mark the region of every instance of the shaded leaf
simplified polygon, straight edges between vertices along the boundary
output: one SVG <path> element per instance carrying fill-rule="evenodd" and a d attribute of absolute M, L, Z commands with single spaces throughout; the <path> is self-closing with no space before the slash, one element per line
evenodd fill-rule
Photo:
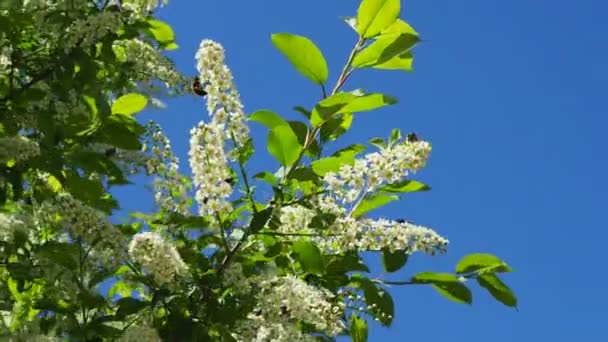
<path fill-rule="evenodd" d="M 382 252 L 382 262 L 384 269 L 388 272 L 395 272 L 402 268 L 406 264 L 408 259 L 408 255 L 405 251 L 401 250 L 396 251 L 392 252 L 385 248 Z"/>
<path fill-rule="evenodd" d="M 316 274 L 323 274 L 325 270 L 325 265 L 322 253 L 317 246 L 312 243 L 302 240 L 298 240 L 293 245 L 293 249 L 304 271 L 309 273 Z"/>
<path fill-rule="evenodd" d="M 487 290 L 494 298 L 502 303 L 507 306 L 512 307 L 517 307 L 517 299 L 513 293 L 508 286 L 501 281 L 499 277 L 492 273 L 480 275 L 477 279 L 478 283 Z"/>

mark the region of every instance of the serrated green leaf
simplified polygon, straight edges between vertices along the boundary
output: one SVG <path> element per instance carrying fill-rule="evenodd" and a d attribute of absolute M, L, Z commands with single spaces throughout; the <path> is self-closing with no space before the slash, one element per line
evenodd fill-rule
<path fill-rule="evenodd" d="M 488 291 L 494 298 L 502 303 L 507 306 L 512 307 L 517 307 L 517 298 L 508 286 L 501 281 L 494 273 L 489 273 L 480 275 L 477 279 L 478 283 Z"/>
<path fill-rule="evenodd" d="M 344 113 L 344 114 L 337 116 L 331 118 L 321 126 L 320 135 L 321 141 L 324 142 L 336 140 L 339 137 L 348 131 L 352 124 L 354 116 L 352 113 Z"/>
<path fill-rule="evenodd" d="M 283 166 L 291 166 L 298 158 L 303 147 L 300 144 L 296 135 L 293 131 L 290 126 L 276 126 L 269 132 L 267 148 L 270 154 L 274 156 Z"/>
<path fill-rule="evenodd" d="M 359 204 L 354 211 L 352 215 L 353 217 L 357 218 L 363 215 L 372 210 L 376 209 L 385 205 L 391 202 L 399 199 L 399 197 L 395 195 L 379 194 L 372 194 L 366 196 Z"/>
<path fill-rule="evenodd" d="M 271 36 L 272 42 L 277 49 L 285 56 L 298 71 L 313 82 L 320 85 L 324 84 L 327 80 L 328 76 L 328 70 L 327 63 L 320 49 L 309 39 L 302 36 L 286 33 L 278 33 Z"/>
<path fill-rule="evenodd" d="M 401 250 L 392 252 L 385 248 L 382 252 L 382 262 L 384 269 L 388 272 L 395 272 L 401 269 L 407 262 L 408 258 L 408 254 L 404 251 Z"/>
<path fill-rule="evenodd" d="M 117 114 L 132 115 L 143 110 L 146 106 L 149 100 L 143 95 L 136 93 L 130 93 L 120 97 L 112 104 L 111 109 L 112 114 Z"/>
<path fill-rule="evenodd" d="M 508 272 L 512 272 L 512 270 L 506 263 L 496 256 L 491 254 L 483 253 L 474 253 L 476 254 L 471 254 L 464 257 L 459 261 L 456 267 L 456 273 L 461 274 L 473 272 Z"/>
<path fill-rule="evenodd" d="M 350 332 L 350 336 L 353 342 L 366 342 L 368 337 L 368 333 L 367 322 L 363 319 L 358 316 L 354 313 L 351 314 Z"/>
<path fill-rule="evenodd" d="M 264 125 L 270 129 L 272 129 L 278 126 L 284 125 L 288 125 L 288 122 L 279 115 L 269 110 L 258 110 L 250 115 L 248 119 L 251 121 L 255 121 Z"/>
<path fill-rule="evenodd" d="M 293 245 L 293 249 L 296 255 L 296 257 L 302 267 L 303 271 L 313 274 L 323 274 L 325 270 L 325 264 L 323 256 L 320 250 L 317 246 L 312 243 L 302 240 L 298 240 Z"/>
<path fill-rule="evenodd" d="M 360 5 L 357 14 L 357 31 L 361 37 L 368 38 L 376 36 L 396 21 L 400 12 L 400 0 L 363 0 Z"/>
<path fill-rule="evenodd" d="M 432 284 L 435 290 L 447 298 L 458 303 L 465 304 L 472 304 L 472 293 L 455 275 L 448 273 L 444 273 L 424 272 L 416 275 L 412 278 L 412 282 L 423 284 Z"/>
<path fill-rule="evenodd" d="M 390 184 L 385 185 L 380 187 L 378 191 L 382 192 L 399 193 L 406 193 L 422 191 L 427 191 L 431 189 L 430 187 L 420 182 L 412 180 L 406 180 L 401 182 Z"/>

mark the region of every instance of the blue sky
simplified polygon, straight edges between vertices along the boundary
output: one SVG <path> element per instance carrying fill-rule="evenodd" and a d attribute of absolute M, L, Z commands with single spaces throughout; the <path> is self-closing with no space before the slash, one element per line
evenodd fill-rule
<path fill-rule="evenodd" d="M 392 94 L 401 101 L 398 105 L 375 112 L 359 114 L 343 145 L 389 134 L 392 127 L 415 132 L 434 143 L 429 165 L 415 177 L 433 187 L 433 191 L 415 194 L 378 212 L 383 215 L 406 218 L 434 228 L 452 241 L 448 254 L 432 258 L 421 254 L 411 258 L 407 268 L 391 278 L 401 279 L 422 270 L 450 271 L 461 256 L 474 252 L 490 252 L 499 255 L 517 270 L 505 278 L 519 297 L 519 312 L 502 306 L 474 285 L 474 303 L 470 307 L 449 302 L 428 287 L 391 288 L 398 310 L 391 328 L 372 327 L 369 341 L 431 340 L 474 341 L 608 341 L 605 257 L 600 252 L 608 238 L 605 221 L 608 164 L 604 131 L 608 127 L 606 85 L 608 78 L 607 4 L 601 1 L 525 0 L 497 1 L 474 0 L 450 1 L 414 0 L 403 2 L 402 17 L 419 31 L 425 41 L 416 48 L 415 73 L 366 70 L 355 74 L 346 88 L 360 88 Z M 259 1 L 173 1 L 158 14 L 175 28 L 180 49 L 170 53 L 184 73 L 195 75 L 194 54 L 202 37 L 222 42 L 248 114 L 264 107 L 297 119 L 291 108 L 296 105 L 311 107 L 319 97 L 319 90 L 294 70 L 269 42 L 271 32 L 291 32 L 311 37 L 325 54 L 334 81 L 357 37 L 338 17 L 356 13 L 357 0 Z M 201 99 L 186 97 L 168 102 L 168 110 L 143 113 L 142 119 L 153 118 L 163 125 L 187 170 L 188 131 L 195 123 L 208 117 Z M 123 189 L 118 192 L 124 207 L 141 209 L 141 192 Z M 264 154 L 265 132 L 258 126 L 253 134 Z M 252 171 L 258 171 L 271 161 L 266 155 L 251 164 Z"/>

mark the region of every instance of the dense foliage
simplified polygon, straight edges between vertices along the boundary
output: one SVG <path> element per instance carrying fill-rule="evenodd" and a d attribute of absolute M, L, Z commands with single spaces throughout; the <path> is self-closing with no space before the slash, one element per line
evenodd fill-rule
<path fill-rule="evenodd" d="M 350 74 L 362 68 L 410 70 L 419 34 L 400 17 L 400 0 L 362 0 L 356 15 L 345 20 L 354 29 L 355 44 L 334 86 L 328 87 L 328 66 L 321 51 L 307 37 L 286 33 L 272 34 L 272 43 L 302 75 L 319 86 L 324 97 L 309 108 L 297 107 L 304 121 L 289 121 L 268 109 L 245 113 L 221 44 L 204 39 L 195 57 L 199 74 L 195 79 L 181 75 L 162 51 L 177 48 L 171 26 L 153 17 L 153 10 L 163 3 L 147 0 L 100 1 L 2 0 L 0 10 L 0 308 L 3 317 L 0 332 L 10 340 L 235 341 L 293 341 L 328 340 L 347 334 L 355 341 L 366 341 L 369 318 L 390 326 L 395 307 L 386 285 L 428 285 L 455 302 L 471 304 L 473 296 L 467 285 L 473 279 L 504 305 L 516 307 L 516 298 L 497 274 L 512 271 L 506 263 L 491 254 L 471 254 L 461 259 L 452 273 L 423 272 L 395 282 L 373 276 L 361 257 L 362 252 L 380 253 L 386 273 L 401 271 L 411 253 L 420 252 L 432 255 L 446 251 L 448 241 L 431 229 L 401 219 L 371 218 L 366 214 L 409 193 L 431 189 L 411 177 L 426 164 L 432 145 L 415 135 L 393 130 L 387 138 L 372 138 L 369 143 L 344 146 L 336 151 L 327 150 L 351 127 L 357 113 L 395 104 L 397 99 L 384 94 L 346 89 Z M 149 106 L 162 107 L 161 97 L 178 95 L 205 96 L 209 117 L 191 130 L 189 162 L 193 177 L 182 176 L 169 142 L 156 123 L 139 123 L 134 115 Z M 112 188 L 126 184 L 137 174 L 152 176 L 157 211 L 150 213 L 133 212 L 129 221 L 118 223 L 110 217 L 120 206 L 111 193 Z M 249 122 L 268 128 L 267 152 L 281 164 L 281 168 L 248 175 L 246 164 L 255 154 L 249 132 Z"/>

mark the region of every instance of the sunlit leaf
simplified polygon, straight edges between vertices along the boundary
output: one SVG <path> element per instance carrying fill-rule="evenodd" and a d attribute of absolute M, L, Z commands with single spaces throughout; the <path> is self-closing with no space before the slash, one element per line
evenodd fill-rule
<path fill-rule="evenodd" d="M 379 188 L 379 191 L 383 192 L 398 193 L 406 193 L 422 191 L 426 191 L 431 189 L 430 187 L 420 182 L 412 180 L 407 180 L 396 183 L 384 185 Z"/>
<path fill-rule="evenodd" d="M 323 274 L 325 269 L 325 265 L 322 253 L 317 246 L 307 241 L 300 240 L 293 243 L 293 249 L 296 255 L 297 259 L 300 263 L 304 271 L 309 273 L 316 274 Z"/>
<path fill-rule="evenodd" d="M 269 153 L 275 157 L 283 166 L 291 166 L 298 158 L 302 148 L 295 133 L 293 131 L 290 126 L 285 126 L 281 125 L 273 128 L 269 133 L 267 146 Z"/>
<path fill-rule="evenodd" d="M 363 319 L 358 316 L 354 313 L 351 314 L 350 332 L 350 336 L 353 342 L 366 342 L 368 337 L 368 333 L 367 322 Z"/>
<path fill-rule="evenodd" d="M 471 254 L 464 257 L 459 261 L 456 267 L 456 273 L 461 274 L 484 271 L 489 272 L 512 272 L 512 270 L 506 263 L 496 256 L 491 254 L 483 253 L 474 253 L 476 254 Z"/>
<path fill-rule="evenodd" d="M 143 110 L 146 107 L 148 100 L 145 96 L 137 93 L 130 93 L 120 97 L 113 103 L 111 108 L 112 114 L 119 114 L 132 115 Z"/>
<path fill-rule="evenodd" d="M 400 0 L 362 0 L 357 13 L 357 31 L 361 37 L 368 38 L 378 35 L 383 30 L 393 24 L 398 17 L 400 12 Z"/>
<path fill-rule="evenodd" d="M 421 284 L 432 284 L 435 290 L 447 298 L 458 303 L 467 304 L 472 304 L 472 293 L 455 275 L 447 273 L 424 272 L 416 275 L 412 278 L 412 281 Z"/>
<path fill-rule="evenodd" d="M 353 217 L 359 217 L 370 211 L 383 206 L 391 202 L 399 199 L 399 197 L 395 195 L 379 194 L 370 194 L 365 197 L 359 204 L 356 208 L 353 213 Z"/>
<path fill-rule="evenodd" d="M 513 293 L 508 286 L 501 281 L 494 273 L 489 273 L 480 275 L 477 279 L 478 283 L 483 287 L 488 290 L 493 297 L 505 305 L 511 307 L 517 307 L 517 299 Z"/>
<path fill-rule="evenodd" d="M 326 82 L 328 77 L 328 70 L 327 63 L 322 53 L 316 45 L 309 39 L 302 36 L 286 33 L 272 34 L 271 38 L 274 45 L 292 64 L 298 71 L 313 82 L 320 85 Z"/>

